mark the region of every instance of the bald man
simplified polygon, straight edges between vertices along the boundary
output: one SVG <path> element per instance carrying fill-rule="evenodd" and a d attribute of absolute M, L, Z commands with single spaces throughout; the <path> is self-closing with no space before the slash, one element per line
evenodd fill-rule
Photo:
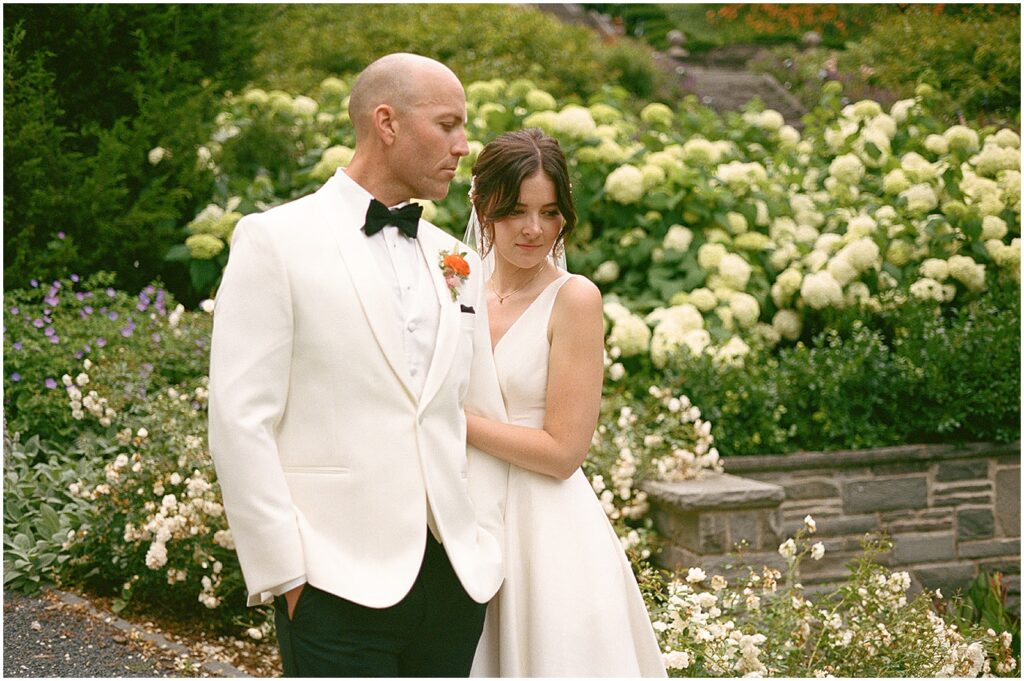
<path fill-rule="evenodd" d="M 416 55 L 393 53 L 368 66 L 353 86 L 348 109 L 357 135 L 354 158 L 314 194 L 241 219 L 234 233 L 230 257 L 216 300 L 210 374 L 209 438 L 225 508 L 252 606 L 273 601 L 285 676 L 467 676 L 482 628 L 485 605 L 502 581 L 501 533 L 507 465 L 465 445 L 465 407 L 490 418 L 504 417 L 494 382 L 480 262 L 470 249 L 422 218 L 414 199 L 444 199 L 460 158 L 467 154 L 465 93 L 457 77 L 441 63 Z M 441 263 L 446 255 L 463 254 L 470 273 L 446 278 Z"/>

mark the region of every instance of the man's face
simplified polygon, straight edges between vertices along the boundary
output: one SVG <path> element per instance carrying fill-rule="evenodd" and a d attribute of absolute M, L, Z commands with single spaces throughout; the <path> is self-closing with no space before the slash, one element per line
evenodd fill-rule
<path fill-rule="evenodd" d="M 439 200 L 446 196 L 460 158 L 469 154 L 465 131 L 466 107 L 464 90 L 458 80 L 446 73 L 426 73 L 419 81 L 416 95 L 410 99 L 410 106 L 396 112 L 396 137 L 391 149 L 391 164 L 395 178 L 413 198 Z"/>

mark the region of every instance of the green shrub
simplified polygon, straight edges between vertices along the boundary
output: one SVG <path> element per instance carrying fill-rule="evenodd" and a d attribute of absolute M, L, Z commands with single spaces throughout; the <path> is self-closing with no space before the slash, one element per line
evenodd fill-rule
<path fill-rule="evenodd" d="M 533 8 L 482 4 L 398 4 L 382 5 L 346 4 L 338 5 L 282 5 L 263 26 L 258 37 L 261 48 L 254 61 L 258 75 L 252 83 L 260 87 L 308 93 L 326 77 L 357 73 L 378 57 L 397 51 L 415 52 L 444 62 L 466 83 L 476 80 L 528 78 L 560 97 L 575 95 L 585 98 L 606 83 L 619 84 L 638 95 L 650 96 L 651 84 L 657 74 L 648 57 L 636 49 L 627 59 L 622 48 L 606 50 L 588 29 L 564 25 L 556 19 Z"/>
<path fill-rule="evenodd" d="M 876 24 L 870 33 L 849 48 L 841 60 L 850 71 L 865 66 L 873 71 L 866 81 L 898 92 L 906 97 L 920 81 L 939 89 L 947 98 L 946 109 L 961 112 L 972 119 L 982 113 L 1019 120 L 1020 108 L 1021 38 L 1019 5 L 993 6 L 981 5 L 976 13 L 936 14 L 923 7 L 910 7 L 898 18 Z"/>
<path fill-rule="evenodd" d="M 248 76 L 251 24 L 264 10 L 226 5 L 5 5 L 5 181 L 5 289 L 26 286 L 30 278 L 52 279 L 73 271 L 84 274 L 105 270 L 118 272 L 118 286 L 136 290 L 159 276 L 175 290 L 190 296 L 182 271 L 164 262 L 162 253 L 173 243 L 178 222 L 209 195 L 211 182 L 207 169 L 196 166 L 195 147 L 209 135 L 215 102 L 224 88 L 239 86 Z"/>

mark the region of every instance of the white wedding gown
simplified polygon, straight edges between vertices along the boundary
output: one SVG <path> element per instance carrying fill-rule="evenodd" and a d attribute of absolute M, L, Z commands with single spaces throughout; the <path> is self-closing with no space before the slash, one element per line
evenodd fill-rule
<path fill-rule="evenodd" d="M 470 675 L 490 677 L 666 677 L 656 637 L 633 573 L 619 541 L 583 471 L 578 469 L 569 479 L 563 481 L 511 465 L 505 516 L 505 582 L 488 607 L 483 633 Z M 564 274 L 541 293 L 507 331 L 493 351 L 500 386 L 511 423 L 536 428 L 544 427 L 549 346 L 546 329 L 558 290 L 573 274 Z"/>

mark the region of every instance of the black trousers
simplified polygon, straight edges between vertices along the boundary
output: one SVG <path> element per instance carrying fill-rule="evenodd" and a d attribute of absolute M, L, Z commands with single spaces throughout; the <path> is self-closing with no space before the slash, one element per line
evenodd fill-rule
<path fill-rule="evenodd" d="M 287 604 L 282 595 L 275 599 L 275 621 L 285 677 L 468 677 L 477 644 L 482 632 L 486 605 L 474 602 L 462 587 L 443 548 L 428 531 L 425 556 L 414 586 L 403 600 L 391 607 L 379 609 L 363 606 L 320 590 L 307 584 L 301 593 L 291 620 L 287 615 Z"/>

